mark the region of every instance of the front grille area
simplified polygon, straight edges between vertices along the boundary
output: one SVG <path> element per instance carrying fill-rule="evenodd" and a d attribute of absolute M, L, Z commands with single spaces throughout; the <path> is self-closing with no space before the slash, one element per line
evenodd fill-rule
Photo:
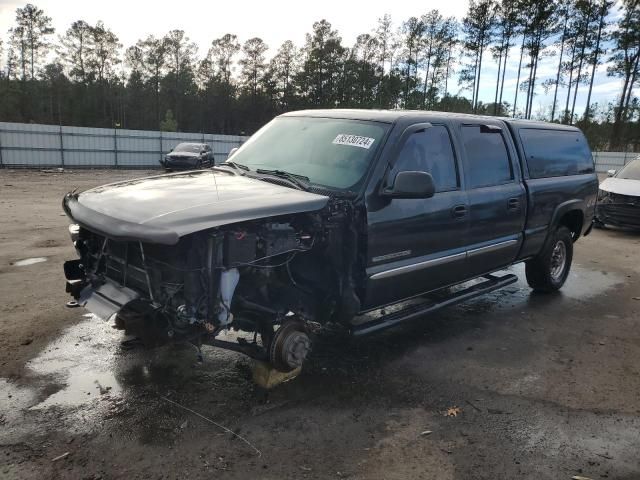
<path fill-rule="evenodd" d="M 611 203 L 600 203 L 597 207 L 597 216 L 602 222 L 624 227 L 640 228 L 640 204 L 624 203 Z M 637 200 L 638 197 L 629 197 Z"/>
<path fill-rule="evenodd" d="M 171 163 L 185 164 L 190 163 L 194 163 L 196 160 L 196 158 L 187 156 L 170 156 L 172 157 L 167 157 L 168 162 Z"/>
<path fill-rule="evenodd" d="M 148 293 L 147 279 L 139 243 L 133 242 L 116 242 L 108 239 L 104 256 L 105 262 L 105 276 L 123 286 L 135 289 L 142 292 Z"/>
<path fill-rule="evenodd" d="M 190 252 L 196 252 L 190 239 L 182 239 L 178 245 L 172 246 L 142 243 L 135 241 L 116 241 L 84 229 L 80 229 L 81 260 L 87 274 L 96 278 L 104 277 L 120 285 L 134 290 L 144 298 L 155 300 L 163 297 L 169 289 L 174 293 L 184 286 L 186 277 L 192 274 L 195 278 L 194 282 L 199 283 L 201 269 L 199 265 L 188 266 L 187 257 Z M 197 250 L 198 258 L 204 258 L 205 253 L 201 250 Z"/>
<path fill-rule="evenodd" d="M 611 202 L 616 204 L 621 203 L 640 206 L 640 196 L 635 196 L 625 195 L 613 193 L 609 193 L 609 198 Z"/>

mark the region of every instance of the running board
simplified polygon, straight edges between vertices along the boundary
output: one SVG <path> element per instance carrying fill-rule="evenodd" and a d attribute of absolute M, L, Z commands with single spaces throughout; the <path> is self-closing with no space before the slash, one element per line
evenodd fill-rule
<path fill-rule="evenodd" d="M 422 303 L 412 305 L 406 308 L 380 317 L 374 320 L 351 327 L 351 335 L 358 336 L 364 335 L 392 327 L 402 322 L 416 318 L 455 304 L 469 300 L 517 282 L 518 278 L 515 274 L 508 274 L 500 277 L 492 275 L 487 275 L 483 276 L 486 280 L 455 292 L 444 298 L 433 301 L 428 300 Z"/>

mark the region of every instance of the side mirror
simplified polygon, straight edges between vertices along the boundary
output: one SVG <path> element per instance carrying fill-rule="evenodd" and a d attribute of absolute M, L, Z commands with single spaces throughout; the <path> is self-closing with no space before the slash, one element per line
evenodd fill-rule
<path fill-rule="evenodd" d="M 428 173 L 420 171 L 401 171 L 396 176 L 391 186 L 381 193 L 385 196 L 393 198 L 431 198 L 435 193 L 435 186 L 432 175 Z"/>
<path fill-rule="evenodd" d="M 234 147 L 233 150 L 232 148 L 228 154 L 227 158 L 231 158 L 231 157 L 238 149 L 238 147 Z"/>
<path fill-rule="evenodd" d="M 614 169 L 612 169 L 607 171 L 607 176 L 609 177 L 613 177 L 616 173 L 617 171 Z"/>

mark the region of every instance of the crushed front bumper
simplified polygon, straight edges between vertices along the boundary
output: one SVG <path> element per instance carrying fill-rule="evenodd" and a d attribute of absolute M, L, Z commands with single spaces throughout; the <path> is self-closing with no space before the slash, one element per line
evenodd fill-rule
<path fill-rule="evenodd" d="M 632 203 L 628 202 L 606 202 L 599 203 L 596 207 L 596 217 L 599 222 L 610 225 L 625 228 L 640 229 L 640 201 Z"/>
<path fill-rule="evenodd" d="M 124 287 L 106 278 L 100 285 L 93 285 L 86 280 L 79 267 L 80 260 L 65 261 L 64 269 L 67 280 L 66 291 L 72 295 L 80 305 L 101 319 L 107 320 L 120 311 L 123 307 L 131 302 L 140 298 L 139 294 L 130 288 Z"/>

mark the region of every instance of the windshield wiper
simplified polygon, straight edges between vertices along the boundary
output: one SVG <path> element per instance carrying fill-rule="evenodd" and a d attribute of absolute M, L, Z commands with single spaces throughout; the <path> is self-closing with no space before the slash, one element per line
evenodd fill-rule
<path fill-rule="evenodd" d="M 257 169 L 255 173 L 270 175 L 280 177 L 290 181 L 292 183 L 304 190 L 309 190 L 309 185 L 310 179 L 306 176 L 292 173 L 281 170 L 276 169 L 272 170 L 266 169 Z"/>
<path fill-rule="evenodd" d="M 221 166 L 228 165 L 233 167 L 237 169 L 241 169 L 246 171 L 250 171 L 250 168 L 245 165 L 237 163 L 233 161 L 229 160 L 228 160 L 222 163 Z"/>

